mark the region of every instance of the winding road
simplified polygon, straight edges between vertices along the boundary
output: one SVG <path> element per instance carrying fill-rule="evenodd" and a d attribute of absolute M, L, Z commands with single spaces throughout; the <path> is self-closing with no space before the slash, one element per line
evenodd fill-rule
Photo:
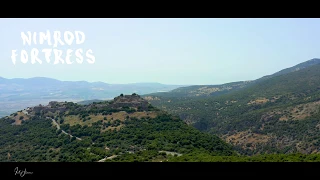
<path fill-rule="evenodd" d="M 60 125 L 56 122 L 57 121 L 49 117 L 45 117 L 48 119 L 51 119 L 54 124 L 55 126 L 56 124 L 57 129 L 60 130 Z M 72 135 L 68 133 L 63 130 L 61 130 L 62 132 L 63 133 L 70 136 L 71 138 L 74 137 L 78 140 L 82 140 L 82 139 Z"/>

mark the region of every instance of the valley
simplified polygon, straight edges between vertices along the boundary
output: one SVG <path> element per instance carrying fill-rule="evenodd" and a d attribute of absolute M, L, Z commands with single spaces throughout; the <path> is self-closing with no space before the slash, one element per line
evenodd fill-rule
<path fill-rule="evenodd" d="M 40 93 L 33 101 L 27 99 L 36 97 L 29 94 L 25 100 L 19 99 L 15 94 L 9 95 L 2 94 L 2 106 L 11 111 L 10 115 L 5 111 L 1 111 L 4 117 L 0 119 L 0 161 L 21 162 L 154 162 L 309 162 L 320 161 L 320 59 L 312 59 L 305 62 L 270 75 L 255 80 L 236 82 L 219 85 L 205 85 L 181 87 L 175 88 L 174 86 L 166 87 L 161 85 L 154 89 L 173 88 L 167 92 L 145 93 L 141 96 L 136 93 L 129 95 L 124 93 L 119 96 L 106 98 L 103 94 L 96 94 L 85 89 L 86 83 L 82 92 L 87 98 L 81 98 L 80 91 L 71 89 L 69 93 L 78 92 L 71 96 L 67 94 L 56 99 L 44 98 L 47 92 L 42 95 L 43 103 L 39 103 Z M 15 106 L 15 102 L 20 102 L 20 106 Z M 122 90 L 117 89 L 114 93 Z M 72 84 L 76 87 L 82 87 Z"/>
<path fill-rule="evenodd" d="M 318 128 L 320 123 L 319 117 L 320 83 L 320 67 L 318 59 L 313 59 L 306 62 L 271 75 L 250 82 L 250 84 L 243 88 L 219 95 L 212 94 L 201 97 L 193 94 L 194 90 L 184 87 L 185 91 L 181 91 L 180 95 L 176 95 L 177 89 L 166 93 L 156 93 L 144 95 L 144 98 L 148 100 L 154 106 L 178 116 L 190 125 L 195 127 L 200 130 L 217 135 L 226 141 L 234 145 L 238 152 L 244 155 L 252 155 L 264 153 L 278 153 L 282 154 L 291 153 L 299 153 L 310 154 L 320 152 L 319 141 L 320 141 Z M 200 91 L 203 89 L 199 88 L 196 90 Z"/>

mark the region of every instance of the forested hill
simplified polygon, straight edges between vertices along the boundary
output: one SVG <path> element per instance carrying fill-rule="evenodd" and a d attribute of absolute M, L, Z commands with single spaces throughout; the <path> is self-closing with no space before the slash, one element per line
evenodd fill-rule
<path fill-rule="evenodd" d="M 155 108 L 137 94 L 131 95 L 122 95 L 115 98 L 111 101 L 104 101 L 86 105 L 82 105 L 70 102 L 51 102 L 45 106 L 40 105 L 22 110 L 4 118 L 0 119 L 0 161 L 15 161 L 20 162 L 29 161 L 36 162 L 47 161 L 51 162 L 56 161 L 64 162 L 129 161 L 166 161 L 170 158 L 194 152 L 201 152 L 211 156 L 223 155 L 226 156 L 236 154 L 232 147 L 216 136 L 204 133 L 186 124 L 180 119 Z"/>
<path fill-rule="evenodd" d="M 307 61 L 300 63 L 292 67 L 284 69 L 271 75 L 268 75 L 258 79 L 255 81 L 260 81 L 277 76 L 290 73 L 293 72 L 301 70 L 305 68 L 306 68 L 316 65 L 320 64 L 320 59 L 318 58 L 314 58 L 312 59 L 311 59 Z"/>
<path fill-rule="evenodd" d="M 268 78 L 263 81 L 258 82 L 251 86 L 237 91 L 215 97 L 209 97 L 201 99 L 187 98 L 176 98 L 160 97 L 149 101 L 155 106 L 168 111 L 173 114 L 179 115 L 184 121 L 203 131 L 208 131 L 219 135 L 227 141 L 236 146 L 238 150 L 246 154 L 254 154 L 264 152 L 289 153 L 293 152 L 310 153 L 320 152 L 320 133 L 319 129 L 320 125 L 320 65 L 318 64 L 297 71 Z"/>
<path fill-rule="evenodd" d="M 224 94 L 226 94 L 235 90 L 241 89 L 248 86 L 248 85 L 252 83 L 252 81 L 239 81 L 241 82 L 236 82 L 228 83 L 220 85 L 196 85 L 184 87 L 182 87 L 172 90 L 168 92 L 163 92 L 153 93 L 144 95 L 142 96 L 147 98 L 152 99 L 152 97 L 171 97 L 180 98 L 187 97 L 204 98 L 208 96 L 216 96 Z"/>
<path fill-rule="evenodd" d="M 218 85 L 196 85 L 184 87 L 180 87 L 176 89 L 174 89 L 168 92 L 162 92 L 154 93 L 143 95 L 143 97 L 145 97 L 149 100 L 157 99 L 161 99 L 161 97 L 165 97 L 178 98 L 183 100 L 185 96 L 186 97 L 193 97 L 196 99 L 205 98 L 208 96 L 219 96 L 225 94 L 226 94 L 249 87 L 257 83 L 262 82 L 267 79 L 278 76 L 294 72 L 316 65 L 320 64 L 320 59 L 316 58 L 312 59 L 296 65 L 292 67 L 284 69 L 280 71 L 270 75 L 265 76 L 255 80 L 244 81 L 234 82 Z"/>

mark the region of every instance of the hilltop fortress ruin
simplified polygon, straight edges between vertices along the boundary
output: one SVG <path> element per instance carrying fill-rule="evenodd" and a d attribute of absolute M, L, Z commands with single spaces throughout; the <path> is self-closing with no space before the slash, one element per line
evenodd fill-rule
<path fill-rule="evenodd" d="M 148 106 L 149 103 L 138 95 L 134 93 L 135 94 L 129 95 L 121 95 L 117 97 L 115 97 L 113 103 L 111 105 L 112 109 L 113 108 L 130 107 L 139 109 L 139 108 L 143 110 L 147 110 Z"/>
<path fill-rule="evenodd" d="M 120 96 L 116 97 L 111 101 L 105 101 L 101 103 L 93 103 L 86 106 L 80 106 L 80 111 L 82 107 L 83 108 L 89 109 L 93 108 L 98 109 L 109 108 L 107 107 L 114 109 L 121 109 L 127 107 L 133 108 L 137 110 L 143 111 L 147 111 L 149 106 L 149 103 L 138 95 L 134 93 L 131 95 L 125 95 L 121 94 Z M 27 113 L 30 114 L 49 113 L 47 112 L 55 113 L 57 112 L 62 113 L 66 112 L 68 109 L 68 104 L 71 102 L 64 102 L 51 101 L 48 105 L 44 106 L 40 104 L 40 105 L 28 108 L 26 110 Z"/>

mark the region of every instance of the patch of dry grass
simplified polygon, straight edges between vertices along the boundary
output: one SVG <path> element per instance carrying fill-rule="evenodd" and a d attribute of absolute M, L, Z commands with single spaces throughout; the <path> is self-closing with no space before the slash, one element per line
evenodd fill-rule
<path fill-rule="evenodd" d="M 112 113 L 112 115 L 101 115 L 103 114 L 93 115 L 94 114 L 89 115 L 90 119 L 83 122 L 78 115 L 69 115 L 64 117 L 64 123 L 70 124 L 70 126 L 73 126 L 78 124 L 82 126 L 86 125 L 88 126 L 92 126 L 92 124 L 101 120 L 104 122 L 112 122 L 116 120 L 125 121 L 128 115 L 130 118 L 133 117 L 140 119 L 144 117 L 145 118 L 147 117 L 154 118 L 157 116 L 157 112 L 152 111 L 146 112 L 135 112 L 130 114 L 124 111 L 122 111 L 120 112 Z M 115 129 L 119 130 L 120 126 L 117 127 L 109 127 L 102 131 L 105 131 L 109 129 Z M 107 118 L 106 119 L 106 120 L 103 119 Z"/>
<path fill-rule="evenodd" d="M 259 98 L 255 100 L 251 100 L 251 101 L 247 103 L 248 105 L 259 104 L 263 104 L 269 101 L 269 99 L 265 98 Z"/>
<path fill-rule="evenodd" d="M 312 102 L 289 107 L 285 109 L 279 110 L 280 109 L 270 111 L 264 114 L 261 118 L 262 119 L 267 120 L 268 118 L 273 116 L 277 114 L 282 116 L 279 119 L 279 121 L 296 120 L 302 120 L 306 118 L 311 116 L 313 114 L 318 112 L 320 107 L 320 101 L 315 101 L 317 102 Z"/>
<path fill-rule="evenodd" d="M 270 138 L 269 136 L 260 134 L 254 133 L 247 131 L 242 131 L 235 134 L 228 136 L 225 137 L 225 140 L 230 143 L 234 145 L 238 145 L 243 147 L 241 148 L 246 148 L 255 149 L 256 145 L 256 144 L 261 143 L 267 143 Z M 252 145 L 249 147 L 245 146 L 250 143 Z"/>
<path fill-rule="evenodd" d="M 28 120 L 29 118 L 27 115 L 21 112 L 17 112 L 17 115 L 12 118 L 15 120 L 15 125 L 21 125 L 22 121 L 21 119 L 20 121 L 20 117 L 23 116 L 23 120 Z"/>
<path fill-rule="evenodd" d="M 68 115 L 70 116 L 65 116 L 64 119 L 64 123 L 70 124 L 70 126 L 73 126 L 78 124 L 82 126 L 86 125 L 88 126 L 92 126 L 92 124 L 99 121 L 99 120 L 103 120 L 106 116 L 100 115 L 92 115 L 88 116 L 92 119 L 86 120 L 84 123 L 82 119 L 81 121 L 80 118 L 78 115 Z"/>

